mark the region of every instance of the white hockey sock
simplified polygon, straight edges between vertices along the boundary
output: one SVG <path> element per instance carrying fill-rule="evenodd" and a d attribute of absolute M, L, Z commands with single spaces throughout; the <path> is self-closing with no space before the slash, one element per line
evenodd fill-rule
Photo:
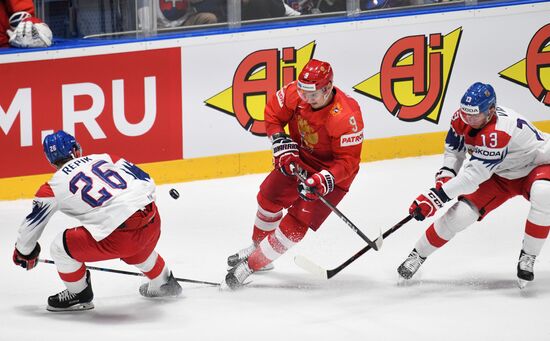
<path fill-rule="evenodd" d="M 63 233 L 59 233 L 55 238 L 50 247 L 50 253 L 55 263 L 58 272 L 68 290 L 72 293 L 78 293 L 85 289 L 87 286 L 84 264 L 75 260 L 68 255 L 63 244 Z"/>

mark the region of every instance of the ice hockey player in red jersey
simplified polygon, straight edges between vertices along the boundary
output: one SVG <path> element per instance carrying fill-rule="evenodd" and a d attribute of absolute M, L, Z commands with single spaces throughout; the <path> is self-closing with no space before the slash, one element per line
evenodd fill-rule
<path fill-rule="evenodd" d="M 514 196 L 521 195 L 529 201 L 531 206 L 526 221 L 523 243 L 517 266 L 518 285 L 522 288 L 535 277 L 533 270 L 535 259 L 539 254 L 548 235 L 550 227 L 550 162 L 548 150 L 548 136 L 538 130 L 526 119 L 513 110 L 497 105 L 495 91 L 491 85 L 478 82 L 470 86 L 462 97 L 459 110 L 454 114 L 446 139 L 443 166 L 435 175 L 435 186 L 418 196 L 408 210 L 418 221 L 430 217 L 447 202 L 453 198 L 458 198 L 457 202 L 428 228 L 408 257 L 398 268 L 399 275 L 404 279 L 412 278 L 426 258 L 453 238 L 456 234 L 475 222 L 482 219 L 489 213 Z M 465 161 L 466 154 L 470 154 L 469 160 Z"/>
<path fill-rule="evenodd" d="M 10 46 L 22 48 L 47 47 L 52 44 L 52 33 L 47 24 L 35 16 L 35 8 L 32 0 L 6 0 L 0 2 L 0 47 Z"/>
<path fill-rule="evenodd" d="M 140 294 L 146 297 L 178 296 L 182 289 L 166 265 L 164 259 L 154 250 L 160 236 L 161 220 L 155 201 L 155 183 L 147 173 L 125 159 L 106 154 L 81 155 L 81 149 L 74 137 L 62 130 L 45 137 L 43 144 L 47 159 L 57 170 L 49 181 L 39 188 L 34 198 L 32 211 L 22 222 L 13 256 L 14 264 L 30 270 L 36 266 L 41 249 L 38 240 L 52 215 L 58 210 L 77 220 L 83 225 L 66 229 L 55 238 L 50 247 L 50 254 L 67 289 L 49 297 L 47 309 L 51 311 L 85 310 L 93 308 L 93 293 L 90 278 L 85 263 L 119 258 L 128 264 L 136 266 L 150 280 L 139 288 Z"/>
<path fill-rule="evenodd" d="M 222 285 L 234 289 L 240 287 L 248 276 L 258 270 L 272 268 L 271 263 L 294 245 L 302 240 L 309 228 L 316 231 L 332 211 L 319 201 L 315 192 L 326 197 L 335 206 L 343 199 L 359 169 L 360 157 L 363 139 L 363 123 L 361 111 L 357 102 L 333 85 L 333 71 L 329 63 L 312 59 L 305 66 L 299 75 L 298 80 L 288 84 L 269 99 L 265 112 L 265 121 L 267 134 L 272 144 L 274 167 L 260 186 L 257 197 L 258 207 L 252 234 L 252 245 L 228 257 L 227 263 L 230 268 Z M 294 174 L 297 169 L 307 173 L 305 183 L 301 183 Z M 284 132 L 287 125 L 289 136 Z"/>

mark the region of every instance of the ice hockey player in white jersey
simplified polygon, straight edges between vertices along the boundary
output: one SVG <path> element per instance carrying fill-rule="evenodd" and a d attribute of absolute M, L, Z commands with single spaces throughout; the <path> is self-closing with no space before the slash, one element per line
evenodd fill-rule
<path fill-rule="evenodd" d="M 489 213 L 514 196 L 521 195 L 529 201 L 531 206 L 526 220 L 524 237 L 517 267 L 518 284 L 521 288 L 534 279 L 533 268 L 536 256 L 539 255 L 550 230 L 550 160 L 545 152 L 548 148 L 548 136 L 538 130 L 526 119 L 513 110 L 497 105 L 495 91 L 491 85 L 478 82 L 470 86 L 462 97 L 459 110 L 454 114 L 446 139 L 443 166 L 435 175 L 435 187 L 419 195 L 409 208 L 409 212 L 415 219 L 420 220 L 430 217 L 447 202 L 453 198 L 458 198 L 458 201 L 430 225 L 423 236 L 419 239 L 409 256 L 398 268 L 399 275 L 406 280 L 412 278 L 426 258 L 453 238 L 456 234 L 475 222 L 482 219 Z M 470 158 L 466 161 L 466 154 L 470 154 Z"/>
<path fill-rule="evenodd" d="M 148 174 L 135 165 L 123 159 L 106 154 L 97 154 L 82 156 L 80 146 L 73 136 L 63 131 L 58 131 L 45 137 L 43 144 L 47 159 L 57 169 L 52 178 L 38 189 L 34 198 L 32 211 L 22 222 L 13 255 L 14 263 L 30 271 L 36 266 L 41 249 L 38 240 L 52 215 L 58 210 L 78 220 L 82 226 L 68 228 L 57 235 L 51 245 L 50 253 L 56 265 L 58 273 L 67 289 L 49 297 L 47 311 L 87 310 L 93 308 L 93 293 L 90 278 L 85 263 L 119 258 L 128 264 L 134 265 L 150 280 L 139 288 L 140 294 L 146 297 L 178 296 L 183 290 L 166 265 L 164 259 L 154 250 L 160 235 L 161 219 L 155 203 L 155 184 Z"/>

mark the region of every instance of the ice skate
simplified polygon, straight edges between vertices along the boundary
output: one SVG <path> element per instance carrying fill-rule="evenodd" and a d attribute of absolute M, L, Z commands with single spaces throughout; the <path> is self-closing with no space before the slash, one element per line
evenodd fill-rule
<path fill-rule="evenodd" d="M 248 259 L 248 258 L 253 252 L 256 248 L 257 246 L 254 244 L 252 244 L 248 247 L 240 250 L 236 253 L 232 255 L 229 256 L 227 260 L 227 264 L 229 268 L 228 271 L 244 260 Z M 272 263 L 270 263 L 258 270 L 256 271 L 258 272 L 269 271 L 274 269 L 274 267 Z"/>
<path fill-rule="evenodd" d="M 86 277 L 87 286 L 84 290 L 79 293 L 70 293 L 67 289 L 49 297 L 48 302 L 47 310 L 52 312 L 73 311 L 78 311 L 89 310 L 95 308 L 92 302 L 93 298 L 93 291 L 92 289 L 89 269 L 86 272 Z"/>
<path fill-rule="evenodd" d="M 400 277 L 406 280 L 411 279 L 418 270 L 425 260 L 426 258 L 421 257 L 418 253 L 416 249 L 413 250 L 409 255 L 405 261 L 399 266 L 397 270 Z"/>
<path fill-rule="evenodd" d="M 228 287 L 229 289 L 234 290 L 239 288 L 246 284 L 244 282 L 249 275 L 253 273 L 253 270 L 250 269 L 246 260 L 242 261 L 228 271 L 227 275 L 226 275 L 224 283 L 222 283 L 222 288 Z"/>
<path fill-rule="evenodd" d="M 152 283 L 150 282 L 140 285 L 139 291 L 142 296 L 151 298 L 154 297 L 176 297 L 180 295 L 182 291 L 182 287 L 180 285 L 176 280 L 171 272 L 166 283 L 161 285 L 159 288 L 153 288 L 150 284 Z"/>
<path fill-rule="evenodd" d="M 517 269 L 518 285 L 520 289 L 524 289 L 529 281 L 533 281 L 534 277 L 534 273 L 533 269 L 536 256 L 528 254 L 521 250 L 518 262 Z"/>

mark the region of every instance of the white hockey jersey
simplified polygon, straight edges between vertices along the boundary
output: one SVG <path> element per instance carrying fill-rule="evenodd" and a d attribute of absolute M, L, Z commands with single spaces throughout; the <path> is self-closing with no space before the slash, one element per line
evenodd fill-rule
<path fill-rule="evenodd" d="M 549 136 L 535 128 L 533 124 L 513 110 L 501 106 L 497 106 L 495 115 L 487 125 L 480 129 L 473 129 L 460 118 L 458 110 L 454 115 L 446 138 L 443 167 L 454 170 L 457 176 L 445 183 L 442 188 L 451 199 L 463 194 L 469 194 L 473 192 L 494 174 L 507 179 L 516 179 L 528 175 L 532 169 L 541 164 L 550 163 L 550 158 L 545 155 L 548 144 Z M 470 156 L 469 160 L 464 162 L 468 153 Z"/>
<path fill-rule="evenodd" d="M 19 251 L 24 254 L 30 254 L 52 215 L 58 210 L 79 220 L 98 242 L 106 237 L 134 213 L 155 200 L 155 184 L 148 174 L 135 165 L 121 158 L 116 158 L 107 154 L 94 154 L 71 160 L 55 173 L 49 181 L 41 186 L 35 195 L 32 212 L 25 218 L 19 230 L 19 236 L 16 244 Z"/>

